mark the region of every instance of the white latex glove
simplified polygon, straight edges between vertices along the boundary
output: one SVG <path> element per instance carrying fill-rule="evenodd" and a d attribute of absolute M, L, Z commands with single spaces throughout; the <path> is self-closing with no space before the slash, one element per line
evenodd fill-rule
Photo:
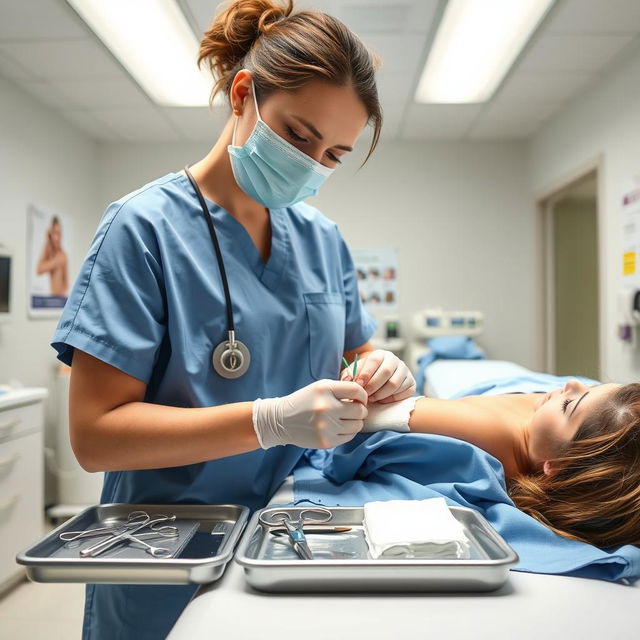
<path fill-rule="evenodd" d="M 253 425 L 261 447 L 265 449 L 278 445 L 292 444 L 303 448 L 329 448 L 348 442 L 363 428 L 363 421 L 367 414 L 367 395 L 362 387 L 352 382 L 338 381 L 326 379 L 315 382 L 287 396 L 255 400 L 253 404 Z"/>
<path fill-rule="evenodd" d="M 367 393 L 369 402 L 391 403 L 413 396 L 416 390 L 416 383 L 411 372 L 406 364 L 390 351 L 378 349 L 367 354 L 363 359 L 358 361 L 358 365 L 355 382 L 361 385 Z M 342 371 L 341 380 L 352 380 L 353 363 L 352 363 Z"/>

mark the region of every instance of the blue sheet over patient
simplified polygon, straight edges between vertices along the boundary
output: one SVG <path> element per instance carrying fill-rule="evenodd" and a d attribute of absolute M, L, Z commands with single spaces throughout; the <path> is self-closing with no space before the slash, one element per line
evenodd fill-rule
<path fill-rule="evenodd" d="M 520 561 L 515 569 L 528 572 L 571 575 L 615 581 L 625 579 L 632 581 L 640 577 L 640 548 L 628 545 L 608 550 L 603 550 L 588 544 L 563 538 L 515 507 L 506 490 L 502 465 L 497 459 L 472 444 L 444 436 L 383 431 L 369 435 L 361 434 L 346 444 L 330 451 L 308 451 L 294 473 L 294 496 L 296 501 L 307 500 L 326 505 L 361 505 L 368 501 L 392 499 L 421 499 L 443 496 L 450 505 L 468 507 L 479 511 L 518 553 Z M 539 380 L 540 392 L 559 386 L 558 378 L 551 376 Z"/>

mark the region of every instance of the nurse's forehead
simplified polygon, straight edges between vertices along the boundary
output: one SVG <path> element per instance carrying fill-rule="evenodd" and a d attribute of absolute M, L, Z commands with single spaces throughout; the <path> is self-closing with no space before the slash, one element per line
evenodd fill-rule
<path fill-rule="evenodd" d="M 295 113 L 308 119 L 318 126 L 322 123 L 325 127 L 330 123 L 332 128 L 344 126 L 350 129 L 360 129 L 364 127 L 368 120 L 367 110 L 351 85 L 338 86 L 327 82 L 314 80 L 292 92 L 277 91 L 269 95 L 265 101 L 265 106 L 285 110 L 290 113 Z"/>

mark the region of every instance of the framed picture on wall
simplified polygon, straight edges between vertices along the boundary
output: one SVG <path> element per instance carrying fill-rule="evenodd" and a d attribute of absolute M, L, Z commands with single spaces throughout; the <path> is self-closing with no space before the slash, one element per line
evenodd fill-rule
<path fill-rule="evenodd" d="M 71 244 L 70 239 L 70 227 L 67 216 L 47 212 L 33 205 L 29 205 L 27 211 L 27 288 L 27 296 L 28 312 L 30 317 L 54 317 L 60 315 L 66 302 L 70 287 L 69 274 L 69 259 L 68 248 Z"/>
<path fill-rule="evenodd" d="M 368 311 L 380 310 L 387 311 L 397 310 L 398 304 L 398 251 L 394 248 L 356 248 L 351 251 L 355 266 L 361 300 Z"/>

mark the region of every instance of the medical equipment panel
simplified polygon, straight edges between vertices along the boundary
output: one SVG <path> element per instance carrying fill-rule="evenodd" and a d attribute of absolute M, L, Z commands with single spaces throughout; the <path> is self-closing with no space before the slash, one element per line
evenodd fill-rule
<path fill-rule="evenodd" d="M 462 507 L 449 507 L 453 515 L 463 526 L 470 543 L 470 557 L 464 559 L 420 558 L 384 559 L 373 560 L 370 555 L 363 528 L 363 507 L 326 507 L 332 517 L 321 524 L 304 525 L 305 538 L 313 559 L 302 559 L 293 547 L 289 538 L 265 523 L 277 520 L 269 517 L 272 512 L 288 512 L 292 522 L 305 521 L 301 513 L 316 507 L 269 507 L 255 513 L 247 528 L 236 553 L 236 562 L 244 568 L 246 580 L 257 589 L 276 592 L 379 591 L 489 591 L 499 588 L 507 580 L 509 568 L 518 563 L 518 556 L 482 516 L 474 510 Z"/>
<path fill-rule="evenodd" d="M 12 269 L 12 256 L 0 243 L 0 320 L 9 318 L 11 311 L 11 291 Z"/>
<path fill-rule="evenodd" d="M 53 582 L 161 584 L 203 584 L 215 581 L 223 574 L 248 519 L 249 511 L 247 507 L 236 505 L 141 505 L 114 503 L 89 507 L 51 532 L 42 540 L 19 554 L 15 560 L 25 566 L 29 577 L 36 582 Z"/>

